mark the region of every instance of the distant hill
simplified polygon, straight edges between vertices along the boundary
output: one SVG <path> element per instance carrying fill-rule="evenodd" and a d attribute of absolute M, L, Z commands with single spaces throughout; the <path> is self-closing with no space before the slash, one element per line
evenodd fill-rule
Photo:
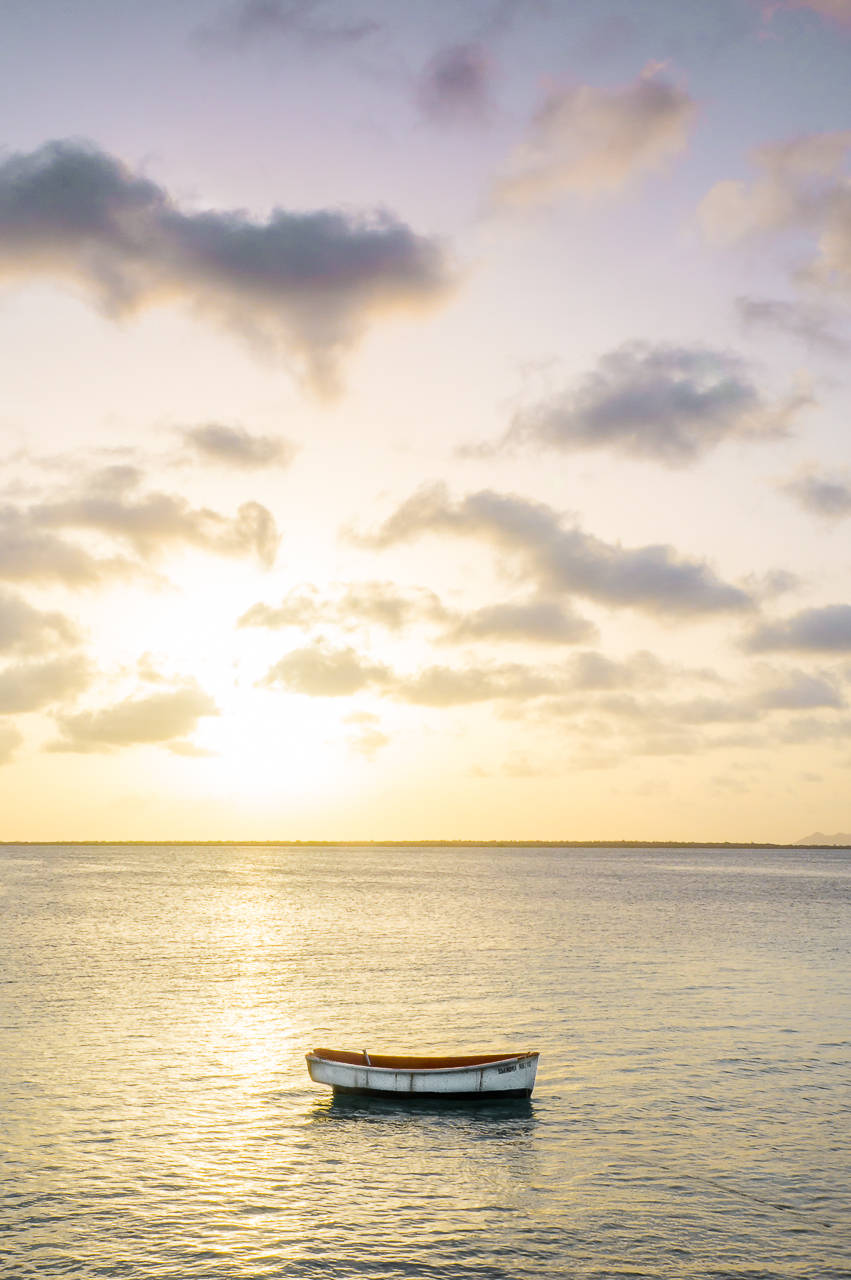
<path fill-rule="evenodd" d="M 826 834 L 822 832 L 816 832 L 794 842 L 799 846 L 832 846 L 851 847 L 851 834 L 840 832 L 832 834 Z"/>

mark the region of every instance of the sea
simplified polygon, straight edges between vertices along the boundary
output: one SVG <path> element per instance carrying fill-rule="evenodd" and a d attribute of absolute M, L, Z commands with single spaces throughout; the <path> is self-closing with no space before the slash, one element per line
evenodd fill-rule
<path fill-rule="evenodd" d="M 746 848 L 8 845 L 0 849 L 0 1276 L 18 1278 L 129 1277 L 145 1280 L 262 1280 L 273 1277 L 422 1277 L 430 1280 L 723 1278 L 727 1280 L 836 1280 L 851 1276 L 851 856 L 848 850 Z M 532 1100 L 478 1106 L 335 1099 L 307 1077 L 304 1054 L 314 1046 L 425 1053 L 532 1049 L 542 1054 Z"/>

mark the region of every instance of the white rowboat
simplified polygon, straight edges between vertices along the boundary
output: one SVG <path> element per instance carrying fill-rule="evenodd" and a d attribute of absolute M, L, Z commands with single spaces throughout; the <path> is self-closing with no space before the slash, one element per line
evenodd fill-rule
<path fill-rule="evenodd" d="M 317 1048 L 305 1055 L 309 1074 L 314 1082 L 330 1086 L 335 1092 L 362 1094 L 400 1099 L 415 1097 L 424 1098 L 489 1101 L 530 1096 L 534 1085 L 539 1054 L 535 1052 L 484 1054 L 432 1057 L 374 1054 Z"/>

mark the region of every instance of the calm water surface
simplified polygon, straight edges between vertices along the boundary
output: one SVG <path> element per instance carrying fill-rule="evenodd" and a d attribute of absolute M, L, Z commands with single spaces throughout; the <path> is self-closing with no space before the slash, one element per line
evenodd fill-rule
<path fill-rule="evenodd" d="M 0 849 L 0 1273 L 5 1277 L 263 1278 L 268 1277 L 621 1277 L 851 1278 L 851 856 L 845 851 L 192 847 L 21 847 Z M 382 1103 L 337 1103 L 306 1077 L 303 1054 L 315 1044 L 382 1050 L 540 1049 L 542 1056 L 532 1103 L 407 1111 Z"/>

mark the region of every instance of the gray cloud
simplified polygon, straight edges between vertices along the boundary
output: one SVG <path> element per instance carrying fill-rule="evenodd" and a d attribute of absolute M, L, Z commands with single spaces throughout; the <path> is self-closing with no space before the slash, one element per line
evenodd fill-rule
<path fill-rule="evenodd" d="M 193 680 L 179 688 L 126 699 L 110 707 L 97 710 L 57 716 L 61 737 L 49 746 L 49 750 L 78 752 L 103 751 L 140 744 L 167 744 L 183 739 L 196 728 L 199 718 L 219 714 L 215 702 Z"/>
<path fill-rule="evenodd" d="M 847 480 L 836 477 L 820 476 L 810 473 L 801 476 L 789 482 L 783 486 L 784 491 L 794 498 L 804 509 L 816 515 L 830 519 L 838 519 L 851 515 L 851 484 Z"/>
<path fill-rule="evenodd" d="M 575 526 L 565 527 L 557 513 L 546 505 L 484 490 L 453 504 L 442 484 L 423 488 L 396 510 L 373 536 L 349 535 L 361 545 L 382 548 L 429 533 L 472 536 L 511 553 L 542 591 L 570 591 L 613 606 L 629 606 L 655 613 L 686 617 L 717 612 L 744 610 L 753 604 L 746 591 L 721 581 L 706 564 L 681 558 L 669 545 L 652 545 L 630 550 L 601 540 Z"/>
<path fill-rule="evenodd" d="M 505 441 L 528 441 L 564 450 L 606 447 L 677 466 L 692 462 L 725 439 L 767 440 L 787 434 L 792 416 L 812 400 L 807 393 L 795 393 L 782 402 L 768 404 L 761 398 L 740 359 L 729 353 L 703 348 L 630 343 L 602 356 L 596 369 L 579 382 L 575 388 L 517 415 Z"/>
<path fill-rule="evenodd" d="M 592 193 L 618 190 L 632 180 L 654 170 L 685 147 L 695 114 L 695 104 L 686 92 L 658 76 L 645 74 L 623 89 L 608 90 L 585 85 L 553 91 L 532 120 L 525 142 L 516 151 L 494 194 L 501 203 L 526 205 L 548 201 L 565 192 Z"/>
<path fill-rule="evenodd" d="M 324 18 L 329 9 L 326 0 L 240 0 L 223 12 L 218 19 L 201 27 L 195 35 L 200 46 L 216 50 L 240 49 L 255 43 L 267 44 L 269 40 L 291 41 L 314 52 L 357 44 L 379 31 L 380 25 L 371 19 L 337 21 L 331 16 Z"/>
<path fill-rule="evenodd" d="M 843 604 L 835 604 L 821 607 L 805 609 L 786 619 L 756 627 L 745 640 L 745 647 L 753 652 L 790 651 L 837 653 L 851 653 L 851 606 Z"/>
<path fill-rule="evenodd" d="M 82 548 L 40 528 L 30 512 L 5 505 L 0 510 L 0 579 L 19 582 L 42 582 L 57 581 L 73 586 L 91 586 L 115 577 L 127 577 L 135 571 L 132 563 L 121 557 L 106 559 L 95 556 Z"/>
<path fill-rule="evenodd" d="M 371 685 L 385 683 L 390 675 L 389 669 L 383 665 L 364 662 L 352 648 L 335 649 L 320 643 L 292 650 L 271 667 L 265 676 L 259 683 L 261 687 L 279 687 L 310 696 L 329 697 L 349 696 Z"/>
<path fill-rule="evenodd" d="M 570 683 L 573 688 L 585 691 L 607 691 L 638 686 L 643 688 L 658 687 L 667 683 L 671 674 L 655 656 L 646 651 L 641 651 L 624 660 L 614 660 L 597 651 L 586 651 L 574 655 L 569 666 Z"/>
<path fill-rule="evenodd" d="M 286 467 L 292 462 L 297 450 L 295 445 L 286 438 L 252 434 L 244 428 L 212 423 L 186 429 L 181 432 L 183 438 L 204 460 L 243 469 L 262 468 L 272 466 Z"/>
<path fill-rule="evenodd" d="M 770 710 L 809 710 L 817 708 L 842 709 L 845 705 L 844 698 L 834 682 L 828 677 L 796 670 L 786 673 L 782 679 L 776 680 L 756 695 L 755 702 L 759 708 Z"/>
<path fill-rule="evenodd" d="M 444 639 L 451 642 L 486 639 L 493 641 L 529 641 L 539 643 L 578 643 L 593 639 L 597 633 L 596 626 L 556 601 L 544 599 L 538 599 L 523 603 L 500 603 L 484 607 L 467 614 L 459 615 L 444 635 Z"/>
<path fill-rule="evenodd" d="M 484 48 L 476 43 L 450 45 L 438 51 L 425 66 L 419 82 L 417 97 L 420 108 L 428 118 L 438 123 L 454 124 L 460 121 L 481 121 L 487 113 L 489 93 L 490 63 Z"/>
<path fill-rule="evenodd" d="M 18 596 L 0 588 L 0 652 L 30 656 L 36 655 L 56 646 L 76 645 L 80 639 L 78 631 L 65 616 L 57 612 L 44 612 L 36 609 Z"/>
<path fill-rule="evenodd" d="M 20 582 L 60 582 L 71 587 L 95 586 L 114 578 L 129 578 L 146 571 L 140 562 L 120 553 L 107 558 L 65 537 L 66 531 L 92 532 L 125 545 L 145 562 L 176 546 L 193 546 L 213 554 L 240 557 L 255 556 L 266 566 L 273 564 L 279 539 L 273 518 L 267 508 L 256 502 L 242 503 L 235 516 L 228 517 L 208 508 L 194 508 L 180 496 L 154 491 L 140 491 L 142 473 L 137 467 L 123 464 L 104 467 L 90 473 L 80 469 L 77 479 L 28 507 L 6 504 L 0 508 L 0 580 Z"/>
<path fill-rule="evenodd" d="M 188 545 L 226 556 L 254 555 L 266 566 L 273 564 L 278 544 L 278 534 L 272 514 L 258 502 L 247 502 L 239 506 L 236 517 L 228 518 L 208 508 L 193 508 L 183 497 L 155 491 L 142 494 L 132 493 L 139 475 L 133 468 L 107 468 L 87 478 L 79 490 L 66 497 L 37 504 L 30 509 L 29 516 L 39 528 L 72 528 L 93 530 L 124 542 L 143 558 L 154 557 L 170 546 Z"/>
<path fill-rule="evenodd" d="M 736 310 L 742 324 L 749 329 L 763 329 L 778 332 L 798 340 L 813 349 L 819 349 L 833 355 L 845 355 L 851 348 L 851 340 L 839 331 L 842 321 L 836 312 L 824 306 L 810 302 L 739 296 L 735 301 Z"/>
<path fill-rule="evenodd" d="M 67 141 L 50 143 L 30 154 L 15 154 L 0 164 L 0 274 L 19 276 L 46 274 L 73 282 L 113 317 L 124 317 L 163 299 L 180 299 L 269 349 L 288 354 L 320 390 L 333 390 L 339 355 L 357 339 L 373 315 L 391 306 L 410 306 L 433 301 L 447 286 L 446 262 L 436 242 L 419 236 L 385 210 L 361 217 L 329 209 L 299 214 L 276 208 L 265 221 L 252 220 L 244 211 L 182 212 L 162 187 L 134 174 L 117 160 L 89 145 Z"/>
<path fill-rule="evenodd" d="M 79 654 L 47 661 L 22 663 L 7 667 L 0 672 L 0 714 L 20 713 L 34 711 L 75 696 L 88 687 L 91 682 L 91 669 L 86 659 Z"/>
<path fill-rule="evenodd" d="M 13 724 L 0 722 L 0 766 L 9 763 L 23 740 L 21 734 Z"/>

